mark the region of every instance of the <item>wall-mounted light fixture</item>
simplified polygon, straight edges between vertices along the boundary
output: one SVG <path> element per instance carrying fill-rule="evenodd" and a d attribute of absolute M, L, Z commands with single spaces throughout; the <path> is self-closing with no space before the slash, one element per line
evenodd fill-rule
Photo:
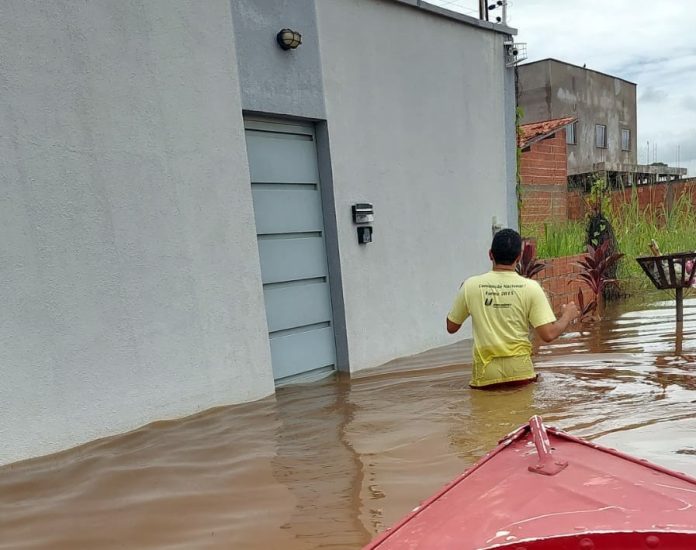
<path fill-rule="evenodd" d="M 284 50 L 296 49 L 302 42 L 301 38 L 301 34 L 288 28 L 284 28 L 277 34 L 276 38 L 278 43 L 280 47 Z"/>

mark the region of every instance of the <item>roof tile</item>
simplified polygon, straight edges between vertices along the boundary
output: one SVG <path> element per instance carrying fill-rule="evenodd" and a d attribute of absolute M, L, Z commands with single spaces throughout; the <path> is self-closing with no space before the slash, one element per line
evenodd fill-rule
<path fill-rule="evenodd" d="M 577 120 L 577 116 L 560 118 L 520 125 L 520 130 L 518 138 L 518 144 L 520 148 L 524 148 L 533 143 L 553 134 L 562 128 Z"/>

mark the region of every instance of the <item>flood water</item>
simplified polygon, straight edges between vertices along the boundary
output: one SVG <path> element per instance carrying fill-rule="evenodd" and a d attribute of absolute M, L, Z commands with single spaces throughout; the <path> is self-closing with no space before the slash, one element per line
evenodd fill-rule
<path fill-rule="evenodd" d="M 501 437 L 535 414 L 542 414 L 546 423 L 696 476 L 696 301 L 686 300 L 683 332 L 676 331 L 672 301 L 610 307 L 603 321 L 582 333 L 574 333 L 538 350 L 536 361 L 540 382 L 513 390 L 484 392 L 468 390 L 470 349 L 464 343 L 394 362 L 377 371 L 351 379 L 330 379 L 314 384 L 280 389 L 275 397 L 249 404 L 223 408 L 179 421 L 153 424 L 125 435 L 99 441 L 59 454 L 0 468 L 0 549 L 265 549 L 358 548 L 442 486 L 493 447 Z"/>

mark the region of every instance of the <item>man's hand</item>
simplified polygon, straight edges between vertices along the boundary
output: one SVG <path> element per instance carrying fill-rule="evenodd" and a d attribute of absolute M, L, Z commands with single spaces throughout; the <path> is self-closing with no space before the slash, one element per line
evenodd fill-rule
<path fill-rule="evenodd" d="M 569 321 L 573 321 L 579 317 L 580 313 L 579 309 L 573 301 L 572 301 L 567 304 L 562 306 L 562 317 L 566 317 Z"/>
<path fill-rule="evenodd" d="M 563 333 L 569 324 L 578 317 L 580 313 L 575 303 L 572 301 L 566 305 L 562 306 L 562 313 L 560 318 L 555 322 L 540 326 L 536 328 L 536 332 L 540 336 L 542 340 L 548 343 L 554 340 Z"/>

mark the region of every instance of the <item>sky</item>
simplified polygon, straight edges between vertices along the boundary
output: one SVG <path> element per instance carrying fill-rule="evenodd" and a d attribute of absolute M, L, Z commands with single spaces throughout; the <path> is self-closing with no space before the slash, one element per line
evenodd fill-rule
<path fill-rule="evenodd" d="M 508 0 L 508 25 L 519 30 L 514 41 L 527 43 L 528 62 L 551 57 L 623 78 L 637 84 L 638 112 L 638 163 L 645 163 L 650 142 L 650 162 L 660 161 L 676 167 L 679 146 L 679 166 L 688 168 L 688 176 L 696 176 L 696 0 Z M 433 3 L 477 17 L 478 0 L 427 0 Z"/>

